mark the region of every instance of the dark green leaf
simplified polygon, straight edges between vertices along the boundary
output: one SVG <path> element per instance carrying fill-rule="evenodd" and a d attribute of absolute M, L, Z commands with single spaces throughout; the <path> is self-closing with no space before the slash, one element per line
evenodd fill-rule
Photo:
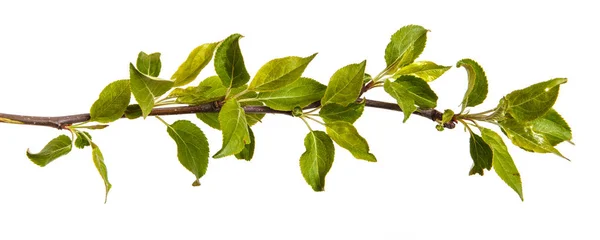
<path fill-rule="evenodd" d="M 364 73 L 366 64 L 366 60 L 357 64 L 351 64 L 343 67 L 336 71 L 331 78 L 321 102 L 322 105 L 334 103 L 345 106 L 356 101 L 360 94 L 363 84 Z"/>
<path fill-rule="evenodd" d="M 301 78 L 286 86 L 275 91 L 269 92 L 262 92 L 258 94 L 257 100 L 265 103 L 270 108 L 283 111 L 289 111 L 298 106 L 303 108 L 314 102 L 315 102 L 322 98 L 326 88 L 326 86 L 312 79 L 301 77 Z"/>
<path fill-rule="evenodd" d="M 107 169 L 105 165 L 104 160 L 102 153 L 96 144 L 92 142 L 91 144 L 92 150 L 92 156 L 94 164 L 102 178 L 105 186 L 105 199 L 104 203 L 106 203 L 108 194 L 112 186 L 108 179 L 107 173 Z"/>
<path fill-rule="evenodd" d="M 329 123 L 337 121 L 343 121 L 353 123 L 362 115 L 365 105 L 364 101 L 363 103 L 352 103 L 345 107 L 341 105 L 337 104 L 328 104 L 322 107 L 319 112 L 319 116 L 326 122 L 324 123 Z"/>
<path fill-rule="evenodd" d="M 222 147 L 212 158 L 221 158 L 238 153 L 243 150 L 246 144 L 250 143 L 250 139 L 246 117 L 243 109 L 239 103 L 234 99 L 230 99 L 222 107 L 218 117 L 223 136 L 223 142 Z"/>
<path fill-rule="evenodd" d="M 182 86 L 187 84 L 191 82 L 198 76 L 200 72 L 210 61 L 213 55 L 214 51 L 218 44 L 218 42 L 213 43 L 207 43 L 199 46 L 193 50 L 189 55 L 185 62 L 180 65 L 177 71 L 173 74 L 171 78 L 174 82 L 174 86 Z"/>
<path fill-rule="evenodd" d="M 363 79 L 363 84 L 366 84 L 373 79 L 371 75 L 366 73 L 365 72 Z"/>
<path fill-rule="evenodd" d="M 430 82 L 438 78 L 446 72 L 452 66 L 441 66 L 429 61 L 418 61 L 420 62 L 415 62 L 401 68 L 395 72 L 393 78 L 396 78 L 402 75 L 410 75 L 421 78 L 427 82 Z"/>
<path fill-rule="evenodd" d="M 240 152 L 235 154 L 235 157 L 238 159 L 243 159 L 247 161 L 250 161 L 252 158 L 254 153 L 255 145 L 255 138 L 252 130 L 249 126 L 248 129 L 250 140 L 250 142 L 245 145 L 244 149 Z"/>
<path fill-rule="evenodd" d="M 563 158 L 568 159 L 561 154 L 557 149 L 553 147 L 552 143 L 548 140 L 544 134 L 533 131 L 533 126 L 532 128 L 531 122 L 525 123 L 521 123 L 514 119 L 507 119 L 498 123 L 501 125 L 503 131 L 511 141 L 515 145 L 527 151 L 542 153 L 553 153 Z"/>
<path fill-rule="evenodd" d="M 485 174 L 483 172 L 484 169 L 490 170 L 492 166 L 493 154 L 492 150 L 488 144 L 484 141 L 482 137 L 474 133 L 471 133 L 471 137 L 469 142 L 470 144 L 470 154 L 473 160 L 474 164 L 472 168 L 469 173 L 470 176 L 476 173 L 481 175 Z"/>
<path fill-rule="evenodd" d="M 249 86 L 249 90 L 260 92 L 274 91 L 287 85 L 299 79 L 308 65 L 316 55 L 316 53 L 304 58 L 296 56 L 273 59 L 262 66 L 255 75 Z"/>
<path fill-rule="evenodd" d="M 300 166 L 302 174 L 307 183 L 311 186 L 314 191 L 323 191 L 325 186 L 325 178 L 332 165 L 334 160 L 335 150 L 333 143 L 329 136 L 325 132 L 319 131 L 312 131 L 304 138 L 304 143 L 306 151 L 300 156 Z"/>
<path fill-rule="evenodd" d="M 437 104 L 437 96 L 425 81 L 419 78 L 412 76 L 401 76 L 394 82 L 387 80 L 384 84 L 384 90 L 394 98 L 395 98 L 398 104 L 404 113 L 404 117 L 403 122 L 405 122 L 408 118 L 417 108 L 416 106 L 423 109 L 435 108 Z"/>
<path fill-rule="evenodd" d="M 90 110 L 90 121 L 94 121 L 104 123 L 112 122 L 122 117 L 127 108 L 131 98 L 130 81 L 128 80 L 119 80 L 111 83 L 104 88 L 100 94 L 98 99 L 95 101 Z"/>
<path fill-rule="evenodd" d="M 249 82 L 250 76 L 246 69 L 241 51 L 239 45 L 239 41 L 242 35 L 238 34 L 232 34 L 222 42 L 216 50 L 214 64 L 216 72 L 225 87 L 229 88 L 233 88 L 241 86 Z"/>
<path fill-rule="evenodd" d="M 186 120 L 179 120 L 167 126 L 167 132 L 176 143 L 177 147 L 177 155 L 180 162 L 185 168 L 194 174 L 196 178 L 193 184 L 195 186 L 199 185 L 199 180 L 206 172 L 208 166 L 209 148 L 208 140 L 202 131 L 194 124 Z"/>
<path fill-rule="evenodd" d="M 355 158 L 360 159 L 366 160 L 370 162 L 375 162 L 377 161 L 375 156 L 369 152 L 369 147 L 367 141 L 359 134 L 354 126 L 350 123 L 342 121 L 336 121 L 338 122 L 326 123 L 326 129 L 327 133 L 339 146 L 344 148 L 351 152 L 351 153 Z"/>
<path fill-rule="evenodd" d="M 392 73 L 397 69 L 411 63 L 421 54 L 424 49 L 426 41 L 426 34 L 428 30 L 420 26 L 414 25 L 408 25 L 403 27 L 391 36 L 391 41 L 387 46 L 385 52 L 385 58 L 388 71 Z"/>
<path fill-rule="evenodd" d="M 155 101 L 155 97 L 159 97 L 165 93 L 173 87 L 173 82 L 171 81 L 161 80 L 145 75 L 141 73 L 130 63 L 130 80 L 131 90 L 142 111 L 142 114 L 144 118 L 148 116 L 154 106 Z"/>
<path fill-rule="evenodd" d="M 551 145 L 555 146 L 560 143 L 564 141 L 569 141 L 572 139 L 572 135 L 571 130 L 569 126 L 566 121 L 562 118 L 560 114 L 553 109 L 550 109 L 547 113 L 531 122 L 532 130 L 537 133 L 542 134 L 548 141 Z"/>
<path fill-rule="evenodd" d="M 476 106 L 482 103 L 485 99 L 487 95 L 488 91 L 488 84 L 486 75 L 482 68 L 478 63 L 473 60 L 469 59 L 463 59 L 458 61 L 456 65 L 458 67 L 463 67 L 466 69 L 468 76 L 468 87 L 463 98 L 462 104 L 462 108 L 461 112 L 467 107 L 471 107 Z"/>
<path fill-rule="evenodd" d="M 139 53 L 136 64 L 137 69 L 142 73 L 146 75 L 154 77 L 158 77 L 160 73 L 161 69 L 161 62 L 160 58 L 161 54 L 157 52 L 158 53 L 153 53 L 149 55 L 142 51 L 142 52 Z"/>
<path fill-rule="evenodd" d="M 92 137 L 91 136 L 88 132 L 84 131 L 75 131 L 76 138 L 74 142 L 74 144 L 77 148 L 82 149 L 87 146 L 90 146 Z"/>
<path fill-rule="evenodd" d="M 72 141 L 67 135 L 61 135 L 51 140 L 39 153 L 30 153 L 28 148 L 26 153 L 27 157 L 34 163 L 42 167 L 46 165 L 59 157 L 67 154 L 71 151 L 72 147 Z"/>
<path fill-rule="evenodd" d="M 505 97 L 508 103 L 507 111 L 512 115 L 512 117 L 522 122 L 531 121 L 545 114 L 550 109 L 551 109 L 557 99 L 560 85 L 567 82 L 567 78 L 556 78 L 551 80 L 535 84 L 523 89 L 517 90 L 512 92 Z"/>
<path fill-rule="evenodd" d="M 221 130 L 221 127 L 218 119 L 219 113 L 215 112 L 208 112 L 206 113 L 196 113 L 196 117 L 209 126 L 215 129 L 220 130 Z"/>
<path fill-rule="evenodd" d="M 495 171 L 502 180 L 517 193 L 523 201 L 523 196 L 521 180 L 520 175 L 516 167 L 512 158 L 509 153 L 505 144 L 500 136 L 492 130 L 484 128 L 480 128 L 482 135 L 483 140 L 491 147 L 493 153 L 493 157 L 492 164 Z"/>
<path fill-rule="evenodd" d="M 124 114 L 129 119 L 134 119 L 138 118 L 142 116 L 142 111 L 139 105 L 137 104 L 133 104 L 128 106 L 127 107 Z"/>

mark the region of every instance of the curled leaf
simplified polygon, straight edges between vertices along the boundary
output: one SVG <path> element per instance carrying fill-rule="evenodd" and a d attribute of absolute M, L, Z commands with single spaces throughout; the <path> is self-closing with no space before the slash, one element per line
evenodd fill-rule
<path fill-rule="evenodd" d="M 31 153 L 28 148 L 26 153 L 27 157 L 34 163 L 42 167 L 46 166 L 46 165 L 59 157 L 67 154 L 71 151 L 72 147 L 72 139 L 65 135 L 61 135 L 51 140 L 39 153 Z"/>
<path fill-rule="evenodd" d="M 478 63 L 471 59 L 463 59 L 458 61 L 456 65 L 458 67 L 463 67 L 466 69 L 468 76 L 468 87 L 463 98 L 462 104 L 462 108 L 461 113 L 467 107 L 471 107 L 476 106 L 482 103 L 486 99 L 488 91 L 488 84 L 486 75 L 482 68 Z"/>

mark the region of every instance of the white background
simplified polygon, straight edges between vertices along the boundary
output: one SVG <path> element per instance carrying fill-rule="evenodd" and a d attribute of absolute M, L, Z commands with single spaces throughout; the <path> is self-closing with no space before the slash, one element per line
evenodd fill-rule
<path fill-rule="evenodd" d="M 218 41 L 237 31 L 245 36 L 240 42 L 250 75 L 271 58 L 293 55 L 305 56 L 319 52 L 304 74 L 325 83 L 338 67 L 368 59 L 367 72 L 377 74 L 384 66 L 383 52 L 391 34 L 406 24 L 419 24 L 429 29 L 427 48 L 420 58 L 451 66 L 464 57 L 476 59 L 485 69 L 491 86 L 487 101 L 473 111 L 488 110 L 506 93 L 553 77 L 567 77 L 570 81 L 562 87 L 555 107 L 572 126 L 576 146 L 565 144 L 558 147 L 572 162 L 547 154 L 530 154 L 510 145 L 510 150 L 522 176 L 525 201 L 521 202 L 516 194 L 491 171 L 483 177 L 467 175 L 472 162 L 468 152 L 468 135 L 460 128 L 439 133 L 431 121 L 415 116 L 403 125 L 401 113 L 368 109 L 356 125 L 379 160 L 378 164 L 356 160 L 345 150 L 337 147 L 335 162 L 327 178 L 326 192 L 314 193 L 299 173 L 298 161 L 307 129 L 299 119 L 270 114 L 254 130 L 257 137 L 256 155 L 250 163 L 231 158 L 212 160 L 199 188 L 190 187 L 193 176 L 178 163 L 175 145 L 162 124 L 155 119 L 116 122 L 107 129 L 91 133 L 103 151 L 113 187 L 104 205 L 104 186 L 92 162 L 89 149 L 77 150 L 41 169 L 24 156 L 27 148 L 37 151 L 61 132 L 50 128 L 0 124 L 0 239 L 421 239 L 600 239 L 600 179 L 597 149 L 598 58 L 600 54 L 596 6 L 581 1 L 531 3 L 502 1 L 495 3 L 452 1 L 435 2 L 369 1 L 330 3 L 323 1 L 242 1 L 238 2 L 210 1 L 155 3 L 148 1 L 127 1 L 89 3 L 56 1 L 1 1 L 0 6 L 0 112 L 49 116 L 87 112 L 102 88 L 112 81 L 128 77 L 128 62 L 134 62 L 139 51 L 162 52 L 163 69 L 160 77 L 168 78 L 193 48 L 203 43 Z M 455 67 L 430 85 L 439 95 L 438 109 L 457 109 L 466 86 L 466 72 Z M 196 122 L 208 136 L 212 155 L 221 145 L 221 135 L 192 116 L 165 117 L 170 122 L 183 118 Z M 380 88 L 365 95 L 369 98 L 391 100 Z M 199 79 L 215 74 L 211 64 L 200 74 Z"/>

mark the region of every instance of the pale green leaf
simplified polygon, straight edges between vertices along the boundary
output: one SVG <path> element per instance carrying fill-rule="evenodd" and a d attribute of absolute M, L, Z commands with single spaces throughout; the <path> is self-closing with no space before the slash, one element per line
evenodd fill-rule
<path fill-rule="evenodd" d="M 240 152 L 235 154 L 235 157 L 238 159 L 243 159 L 247 161 L 250 161 L 252 158 L 254 153 L 255 145 L 255 138 L 252 130 L 249 126 L 248 129 L 250 140 L 250 142 L 245 145 L 244 149 Z"/>
<path fill-rule="evenodd" d="M 160 73 L 161 69 L 161 62 L 160 58 L 161 54 L 157 52 L 158 53 L 153 53 L 149 55 L 142 51 L 142 52 L 139 53 L 136 64 L 137 69 L 142 73 L 146 75 L 154 77 L 158 77 Z"/>
<path fill-rule="evenodd" d="M 319 116 L 322 118 L 325 123 L 329 123 L 339 121 L 345 121 L 350 123 L 354 123 L 362 114 L 364 110 L 365 104 L 364 102 L 362 103 L 352 103 L 345 107 L 341 105 L 337 104 L 328 104 L 322 107 L 319 112 Z"/>
<path fill-rule="evenodd" d="M 269 92 L 262 92 L 257 95 L 257 100 L 262 102 L 272 109 L 284 111 L 289 111 L 297 106 L 303 108 L 314 102 L 315 102 L 322 98 L 326 88 L 326 86 L 312 79 L 301 77 L 301 78 L 286 86 L 275 91 Z"/>
<path fill-rule="evenodd" d="M 171 138 L 176 142 L 177 148 L 177 155 L 180 162 L 186 169 L 193 173 L 196 178 L 193 184 L 195 186 L 199 186 L 199 179 L 206 173 L 208 165 L 209 149 L 208 141 L 201 129 L 191 122 L 186 120 L 179 120 L 167 126 L 167 131 Z"/>
<path fill-rule="evenodd" d="M 482 135 L 483 140 L 491 147 L 493 154 L 492 164 L 495 171 L 502 180 L 517 193 L 523 201 L 523 196 L 522 185 L 520 175 L 516 166 L 512 158 L 509 153 L 507 148 L 502 139 L 497 133 L 489 129 L 485 128 L 480 128 Z"/>
<path fill-rule="evenodd" d="M 98 99 L 95 101 L 90 110 L 90 121 L 94 121 L 104 123 L 112 122 L 122 117 L 128 107 L 131 97 L 130 80 L 118 80 L 111 83 L 104 88 L 100 94 Z"/>
<path fill-rule="evenodd" d="M 482 137 L 474 133 L 471 133 L 470 142 L 469 140 L 470 146 L 470 154 L 474 164 L 472 168 L 469 173 L 469 175 L 473 175 L 476 173 L 480 175 L 484 174 L 483 170 L 485 169 L 490 170 L 492 166 L 493 154 L 492 150 L 488 144 L 484 141 Z"/>
<path fill-rule="evenodd" d="M 485 73 L 482 68 L 478 63 L 471 59 L 463 59 L 458 61 L 456 65 L 458 67 L 463 67 L 466 69 L 468 76 L 468 87 L 466 91 L 461 104 L 462 108 L 461 112 L 467 107 L 473 107 L 478 105 L 482 103 L 486 98 L 488 91 L 488 82 Z"/>
<path fill-rule="evenodd" d="M 447 109 L 443 112 L 442 117 L 442 123 L 447 123 L 451 121 L 454 117 L 454 112 L 452 110 L 448 109 Z"/>
<path fill-rule="evenodd" d="M 417 106 L 422 109 L 426 109 L 435 108 L 437 104 L 437 96 L 425 81 L 419 78 L 412 76 L 401 76 L 394 82 L 387 80 L 384 84 L 384 90 L 391 96 L 396 99 L 398 104 L 404 113 L 404 117 L 403 122 L 405 122 L 412 113 L 417 110 Z"/>
<path fill-rule="evenodd" d="M 415 25 L 408 25 L 403 27 L 391 36 L 391 39 L 385 50 L 385 56 L 388 72 L 393 73 L 399 68 L 411 63 L 421 54 L 425 47 L 427 30 L 421 26 Z"/>
<path fill-rule="evenodd" d="M 314 191 L 323 191 L 325 186 L 325 178 L 332 165 L 334 160 L 335 150 L 332 140 L 325 132 L 319 131 L 310 131 L 304 139 L 304 144 L 306 151 L 300 156 L 300 166 L 302 174 L 307 183 L 311 186 Z"/>
<path fill-rule="evenodd" d="M 356 101 L 360 94 L 363 85 L 364 73 L 366 64 L 366 60 L 357 64 L 351 64 L 338 69 L 333 75 L 330 80 L 324 95 L 321 101 L 321 105 L 325 105 L 334 103 L 345 106 Z"/>
<path fill-rule="evenodd" d="M 505 97 L 505 98 L 508 103 L 507 112 L 511 114 L 512 117 L 522 122 L 531 121 L 545 114 L 554 104 L 558 96 L 560 85 L 567 82 L 567 78 L 556 78 L 551 80 L 535 84 L 523 89 L 513 91 Z"/>
<path fill-rule="evenodd" d="M 222 132 L 223 140 L 222 148 L 212 157 L 215 158 L 221 158 L 238 153 L 243 150 L 246 144 L 251 142 L 248 130 L 248 126 L 244 110 L 238 102 L 234 99 L 230 99 L 222 107 L 218 117 Z"/>
<path fill-rule="evenodd" d="M 336 121 L 338 122 L 326 123 L 326 131 L 329 136 L 341 147 L 347 149 L 355 158 L 360 159 L 366 160 L 370 162 L 375 162 L 377 161 L 375 156 L 369 152 L 369 146 L 366 140 L 358 133 L 356 129 L 351 123 L 343 121 Z"/>
<path fill-rule="evenodd" d="M 451 68 L 451 66 L 441 66 L 429 61 L 419 61 L 410 64 L 401 68 L 395 72 L 392 78 L 397 78 L 403 75 L 410 75 L 421 78 L 427 82 L 430 82 L 438 78 Z"/>
<path fill-rule="evenodd" d="M 161 96 L 173 87 L 173 81 L 161 80 L 145 75 L 141 73 L 130 63 L 130 80 L 131 90 L 142 111 L 143 117 L 147 117 L 153 108 L 155 102 L 155 98 Z"/>
<path fill-rule="evenodd" d="M 534 131 L 532 125 L 531 127 L 531 122 L 525 123 L 521 123 L 514 119 L 508 119 L 499 122 L 500 126 L 501 126 L 503 131 L 511 141 L 515 145 L 527 151 L 542 153 L 553 153 L 563 158 L 568 159 L 561 154 L 552 144 L 546 137 L 543 133 L 539 133 Z"/>
<path fill-rule="evenodd" d="M 26 153 L 27 157 L 34 163 L 42 167 L 46 166 L 48 164 L 59 157 L 67 154 L 71 151 L 72 147 L 72 139 L 65 135 L 61 135 L 49 141 L 46 145 L 39 153 L 31 153 L 28 148 Z"/>
<path fill-rule="evenodd" d="M 241 86 L 249 82 L 250 76 L 246 69 L 241 51 L 239 45 L 239 41 L 243 36 L 239 34 L 232 34 L 222 42 L 216 50 L 214 62 L 215 70 L 223 85 L 228 88 L 233 88 Z"/>
<path fill-rule="evenodd" d="M 102 178 L 105 186 L 105 199 L 104 203 L 106 203 L 108 194 L 112 186 L 108 179 L 107 171 L 106 164 L 105 166 L 103 155 L 99 148 L 96 144 L 92 142 L 91 144 L 92 150 L 92 156 L 93 162 L 95 166 Z"/>
<path fill-rule="evenodd" d="M 316 53 L 304 58 L 295 56 L 273 59 L 262 66 L 258 71 L 252 80 L 249 86 L 249 90 L 260 92 L 274 91 L 287 85 L 299 79 L 308 65 L 316 55 Z"/>
<path fill-rule="evenodd" d="M 211 87 L 202 87 L 198 86 L 194 87 L 178 88 L 172 90 L 166 98 L 172 99 L 170 98 L 175 98 L 175 102 L 182 104 L 197 105 L 213 101 L 215 101 L 211 99 L 207 99 L 205 93 L 211 90 Z"/>
<path fill-rule="evenodd" d="M 199 74 L 204 67 L 209 63 L 212 58 L 214 51 L 218 44 L 218 42 L 213 43 L 208 43 L 201 45 L 196 48 L 191 52 L 186 60 L 179 67 L 177 71 L 173 74 L 171 78 L 174 82 L 174 86 L 182 86 L 187 84 L 193 81 Z"/>
<path fill-rule="evenodd" d="M 572 135 L 570 127 L 560 114 L 553 109 L 549 109 L 543 116 L 536 119 L 531 122 L 532 130 L 537 133 L 542 134 L 548 141 L 551 145 L 555 146 L 560 143 L 564 141 L 569 141 L 572 139 Z"/>

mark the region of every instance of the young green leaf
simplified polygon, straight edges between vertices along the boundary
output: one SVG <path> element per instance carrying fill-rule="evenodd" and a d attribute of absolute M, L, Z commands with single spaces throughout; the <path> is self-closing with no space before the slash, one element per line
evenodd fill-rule
<path fill-rule="evenodd" d="M 505 97 L 508 103 L 507 111 L 512 115 L 512 117 L 522 122 L 531 121 L 545 114 L 554 104 L 558 96 L 560 85 L 567 82 L 567 78 L 556 78 L 551 80 L 535 84 L 523 89 L 517 90 L 512 92 Z"/>
<path fill-rule="evenodd" d="M 302 174 L 307 183 L 311 186 L 314 191 L 323 191 L 325 186 L 325 178 L 332 165 L 334 160 L 335 150 L 332 140 L 325 132 L 319 131 L 310 131 L 304 139 L 304 143 L 306 151 L 300 156 L 300 166 Z"/>
<path fill-rule="evenodd" d="M 272 109 L 284 111 L 289 111 L 298 106 L 302 108 L 307 106 L 312 103 L 317 101 L 322 98 L 327 87 L 319 82 L 309 78 L 301 77 L 301 78 L 286 86 L 277 90 L 270 92 L 262 92 L 257 95 L 257 100 L 262 102 Z"/>
<path fill-rule="evenodd" d="M 384 90 L 395 99 L 404 113 L 404 117 L 403 122 L 405 122 L 412 113 L 417 110 L 416 106 L 423 109 L 435 108 L 437 104 L 437 96 L 425 81 L 419 78 L 412 76 L 401 76 L 394 82 L 387 80 L 384 84 Z"/>
<path fill-rule="evenodd" d="M 454 116 L 454 112 L 452 110 L 448 109 L 447 109 L 443 112 L 442 119 L 442 123 L 446 123 L 450 122 L 453 118 Z"/>
<path fill-rule="evenodd" d="M 100 94 L 98 99 L 95 101 L 90 110 L 90 121 L 94 121 L 104 123 L 112 122 L 122 117 L 129 104 L 131 96 L 130 81 L 128 80 L 118 80 L 111 83 L 104 88 Z"/>
<path fill-rule="evenodd" d="M 161 62 L 160 58 L 161 54 L 157 52 L 158 53 L 153 53 L 149 55 L 142 51 L 142 52 L 139 53 L 136 64 L 137 69 L 142 73 L 146 75 L 154 77 L 158 77 L 160 73 L 161 69 Z"/>
<path fill-rule="evenodd" d="M 468 76 L 468 87 L 466 91 L 461 104 L 462 108 L 461 113 L 467 107 L 473 107 L 478 105 L 482 103 L 486 98 L 488 91 L 488 84 L 486 75 L 482 68 L 478 63 L 473 60 L 469 59 L 463 59 L 458 61 L 456 65 L 458 67 L 463 67 L 466 69 Z"/>
<path fill-rule="evenodd" d="M 287 85 L 299 79 L 308 65 L 316 55 L 316 54 L 303 58 L 294 56 L 274 59 L 266 63 L 260 68 L 249 85 L 249 90 L 253 91 L 262 92 L 274 91 Z"/>
<path fill-rule="evenodd" d="M 364 102 L 360 103 L 352 103 L 345 107 L 341 105 L 333 103 L 332 104 L 328 104 L 322 107 L 319 112 L 319 116 L 322 118 L 325 123 L 330 123 L 338 121 L 343 121 L 353 123 L 361 116 L 364 110 L 365 104 Z"/>
<path fill-rule="evenodd" d="M 87 146 L 90 146 L 91 144 L 90 140 L 92 139 L 91 135 L 88 132 L 84 131 L 77 131 L 76 129 L 75 133 L 76 139 L 75 138 L 74 144 L 77 148 L 82 149 Z"/>
<path fill-rule="evenodd" d="M 128 106 L 127 107 L 125 111 L 124 114 L 129 120 L 138 118 L 142 116 L 142 111 L 139 105 L 137 104 L 133 104 Z"/>
<path fill-rule="evenodd" d="M 199 46 L 193 50 L 189 55 L 185 62 L 180 65 L 177 71 L 173 74 L 171 78 L 174 82 L 174 86 L 176 87 L 185 85 L 191 82 L 198 76 L 200 72 L 210 61 L 213 55 L 214 51 L 218 44 L 218 42 L 213 43 L 207 43 Z"/>
<path fill-rule="evenodd" d="M 331 78 L 321 102 L 322 105 L 334 103 L 345 106 L 356 101 L 360 94 L 363 84 L 364 73 L 366 64 L 366 60 L 357 64 L 351 64 L 343 67 L 336 71 Z"/>
<path fill-rule="evenodd" d="M 391 36 L 391 40 L 385 50 L 385 58 L 388 70 L 391 74 L 399 68 L 411 63 L 421 54 L 425 47 L 427 30 L 421 26 L 415 25 L 408 25 L 403 27 Z"/>
<path fill-rule="evenodd" d="M 196 117 L 209 126 L 215 129 L 220 130 L 221 130 L 221 127 L 218 119 L 219 113 L 215 112 L 208 112 L 206 113 L 196 113 Z"/>
<path fill-rule="evenodd" d="M 410 75 L 421 78 L 427 82 L 430 82 L 438 78 L 451 68 L 451 66 L 441 66 L 429 61 L 418 61 L 420 62 L 415 62 L 401 68 L 395 72 L 392 78 L 397 78 L 403 75 Z"/>
<path fill-rule="evenodd" d="M 230 99 L 222 107 L 218 118 L 222 130 L 223 140 L 222 148 L 212 157 L 215 158 L 221 158 L 238 153 L 243 150 L 246 144 L 251 142 L 248 130 L 248 126 L 244 110 L 238 102 L 234 99 Z"/>
<path fill-rule="evenodd" d="M 51 140 L 39 153 L 30 153 L 29 149 L 27 149 L 26 154 L 29 159 L 34 163 L 42 167 L 46 166 L 48 164 L 59 157 L 67 154 L 71 151 L 72 147 L 72 139 L 65 135 L 61 135 Z"/>
<path fill-rule="evenodd" d="M 215 70 L 223 85 L 228 88 L 233 88 L 241 86 L 249 82 L 250 76 L 246 69 L 241 51 L 239 45 L 239 41 L 243 36 L 239 34 L 232 34 L 222 42 L 216 50 L 214 62 Z"/>
<path fill-rule="evenodd" d="M 553 109 L 549 109 L 543 116 L 536 119 L 531 122 L 532 130 L 537 133 L 542 134 L 548 141 L 553 147 L 560 143 L 564 141 L 569 141 L 572 139 L 572 135 L 570 127 L 560 114 Z"/>
<path fill-rule="evenodd" d="M 92 156 L 93 162 L 104 182 L 105 188 L 105 199 L 104 203 L 106 203 L 108 194 L 112 186 L 108 179 L 107 170 L 102 153 L 96 144 L 92 142 L 91 144 L 92 150 Z"/>
<path fill-rule="evenodd" d="M 172 90 L 166 98 L 175 98 L 175 102 L 182 104 L 197 105 L 215 100 L 207 99 L 205 93 L 206 92 L 211 90 L 211 87 L 204 87 L 196 86 L 198 87 L 177 88 Z"/>
<path fill-rule="evenodd" d="M 141 73 L 130 63 L 130 80 L 131 90 L 142 111 L 142 114 L 144 118 L 148 116 L 154 106 L 155 100 L 154 98 L 162 95 L 173 87 L 173 82 L 165 80 L 159 80 L 148 76 Z"/>
<path fill-rule="evenodd" d="M 483 140 L 491 147 L 493 154 L 492 164 L 495 171 L 502 180 L 517 193 L 522 201 L 523 199 L 522 185 L 520 175 L 515 165 L 513 160 L 508 151 L 507 148 L 502 139 L 497 133 L 489 129 L 485 128 L 480 128 L 482 135 Z"/>
<path fill-rule="evenodd" d="M 179 120 L 167 126 L 167 131 L 170 136 L 175 142 L 177 146 L 177 155 L 180 162 L 186 169 L 193 173 L 196 178 L 193 184 L 195 186 L 199 186 L 199 180 L 206 172 L 208 166 L 209 148 L 208 140 L 200 128 L 191 122 L 186 120 Z"/>
<path fill-rule="evenodd" d="M 473 160 L 474 164 L 472 168 L 469 173 L 470 176 L 476 173 L 480 175 L 484 175 L 483 170 L 485 169 L 490 170 L 492 166 L 493 154 L 492 150 L 488 144 L 484 141 L 482 137 L 474 133 L 471 133 L 471 137 L 469 142 L 470 144 L 470 155 Z"/>
<path fill-rule="evenodd" d="M 250 140 L 250 142 L 245 145 L 244 149 L 240 152 L 235 154 L 235 157 L 238 159 L 243 159 L 247 161 L 250 161 L 252 158 L 254 153 L 255 145 L 255 138 L 252 130 L 249 126 L 248 129 Z"/>
<path fill-rule="evenodd" d="M 375 162 L 377 161 L 375 156 L 369 152 L 369 147 L 367 141 L 359 134 L 354 126 L 350 123 L 342 121 L 336 121 L 338 122 L 326 123 L 326 132 L 339 146 L 344 148 L 351 152 L 351 153 L 355 158 L 360 159 L 366 160 L 370 162 Z"/>
<path fill-rule="evenodd" d="M 511 141 L 515 145 L 527 151 L 542 153 L 553 153 L 563 158 L 568 159 L 561 154 L 552 144 L 546 137 L 544 134 L 533 131 L 533 127 L 532 127 L 530 122 L 526 123 L 519 122 L 514 119 L 508 119 L 499 122 L 500 125 L 503 131 Z"/>

